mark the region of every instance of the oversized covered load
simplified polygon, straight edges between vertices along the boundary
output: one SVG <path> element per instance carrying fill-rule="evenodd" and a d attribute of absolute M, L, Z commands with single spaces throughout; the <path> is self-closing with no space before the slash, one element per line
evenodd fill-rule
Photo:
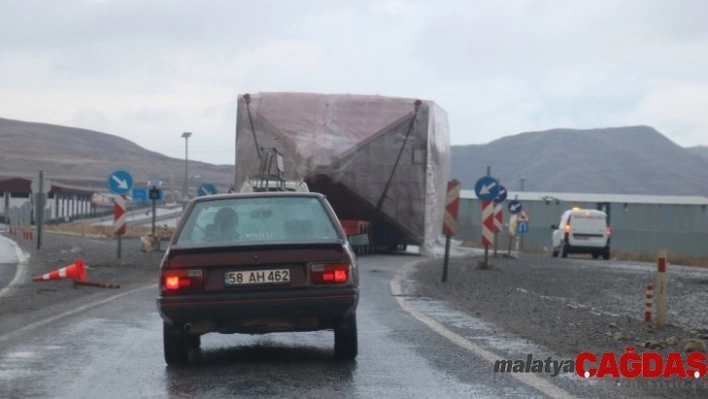
<path fill-rule="evenodd" d="M 450 150 L 447 113 L 432 101 L 364 95 L 330 95 L 306 93 L 259 93 L 239 95 L 238 101 L 236 135 L 236 164 L 235 187 L 240 187 L 244 181 L 258 173 L 260 157 L 270 148 L 276 148 L 283 156 L 285 177 L 289 180 L 304 180 L 312 191 L 321 192 L 327 196 L 340 220 L 358 220 L 371 222 L 371 241 L 378 246 L 420 245 L 422 254 L 429 254 L 435 241 L 440 235 L 447 184 L 450 173 Z"/>

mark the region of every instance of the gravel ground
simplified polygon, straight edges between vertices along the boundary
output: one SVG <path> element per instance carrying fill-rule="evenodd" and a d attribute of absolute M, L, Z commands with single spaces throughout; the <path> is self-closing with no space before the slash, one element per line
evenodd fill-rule
<path fill-rule="evenodd" d="M 700 348 L 708 336 L 708 330 L 700 325 L 672 325 L 671 321 L 682 320 L 686 322 L 707 321 L 704 305 L 687 299 L 705 294 L 704 276 L 691 277 L 689 272 L 669 280 L 669 288 L 674 287 L 669 296 L 669 327 L 659 332 L 643 321 L 643 302 L 644 290 L 651 266 L 613 268 L 607 264 L 598 269 L 598 261 L 579 259 L 554 259 L 547 255 L 524 255 L 520 259 L 490 258 L 491 270 L 482 270 L 477 267 L 479 258 L 451 259 L 449 265 L 448 283 L 441 283 L 443 259 L 433 259 L 422 263 L 408 276 L 416 282 L 410 289 L 412 295 L 447 301 L 458 310 L 493 323 L 509 332 L 547 347 L 561 355 L 573 358 L 581 352 L 589 351 L 599 354 L 610 351 L 622 354 L 627 346 L 635 347 L 639 351 L 656 351 L 662 353 L 682 351 L 689 340 L 696 339 Z M 692 289 L 679 293 L 677 287 L 686 288 L 688 284 Z M 678 317 L 689 312 L 692 317 Z"/>
<path fill-rule="evenodd" d="M 121 258 L 117 259 L 117 241 L 113 239 L 96 239 L 78 236 L 48 233 L 43 235 L 41 250 L 36 250 L 36 243 L 20 243 L 21 247 L 31 255 L 25 268 L 20 270 L 21 276 L 20 281 L 2 299 L 3 306 L 0 306 L 0 334 L 28 324 L 33 321 L 66 311 L 86 303 L 96 301 L 108 296 L 127 291 L 136 287 L 157 282 L 158 269 L 163 253 L 159 252 L 148 253 L 141 251 L 142 244 L 139 239 L 123 239 Z M 89 281 L 120 284 L 121 288 L 113 289 L 82 286 L 74 288 L 70 280 L 43 281 L 33 282 L 33 277 L 73 264 L 76 259 L 82 259 L 86 267 Z"/>

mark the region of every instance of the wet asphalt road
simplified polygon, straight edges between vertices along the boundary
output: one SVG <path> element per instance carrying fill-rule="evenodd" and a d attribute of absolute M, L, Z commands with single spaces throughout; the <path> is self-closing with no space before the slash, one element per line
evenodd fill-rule
<path fill-rule="evenodd" d="M 358 312 L 360 351 L 356 362 L 344 363 L 333 360 L 333 333 L 325 332 L 255 336 L 210 334 L 202 337 L 202 351 L 196 354 L 187 368 L 170 368 L 164 364 L 162 348 L 162 326 L 155 304 L 157 289 L 155 285 L 110 294 L 119 297 L 96 306 L 19 334 L 0 335 L 0 398 L 133 398 L 294 397 L 320 398 L 343 397 L 367 398 L 402 397 L 431 398 L 519 397 L 544 397 L 540 393 L 512 378 L 501 379 L 495 378 L 487 361 L 476 357 L 443 338 L 402 309 L 391 294 L 390 283 L 399 267 L 416 259 L 409 256 L 370 256 L 362 259 L 362 294 Z"/>

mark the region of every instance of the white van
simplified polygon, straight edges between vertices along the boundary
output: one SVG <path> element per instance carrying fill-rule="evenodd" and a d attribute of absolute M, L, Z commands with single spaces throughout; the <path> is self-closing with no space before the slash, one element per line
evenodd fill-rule
<path fill-rule="evenodd" d="M 565 258 L 568 254 L 572 253 L 591 254 L 595 260 L 601 256 L 606 260 L 610 258 L 610 237 L 611 229 L 607 220 L 607 214 L 602 211 L 590 209 L 575 209 L 565 211 L 561 217 L 559 225 L 554 225 L 550 227 L 554 229 L 552 236 L 552 253 L 553 257 L 557 257 L 559 253 Z"/>

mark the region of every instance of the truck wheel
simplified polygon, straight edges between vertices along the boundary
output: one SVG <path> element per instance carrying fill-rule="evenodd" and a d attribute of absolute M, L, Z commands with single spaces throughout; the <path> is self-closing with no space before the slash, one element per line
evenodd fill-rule
<path fill-rule="evenodd" d="M 609 260 L 610 258 L 610 250 L 608 246 L 603 252 L 602 256 L 604 260 Z"/>
<path fill-rule="evenodd" d="M 552 253 L 552 257 L 558 257 L 559 253 L 559 251 L 557 250 L 553 250 Z"/>
<path fill-rule="evenodd" d="M 356 358 L 358 353 L 358 342 L 357 333 L 356 314 L 352 314 L 352 315 L 342 320 L 340 325 L 334 329 L 334 353 L 336 359 L 343 360 L 352 360 Z"/>
<path fill-rule="evenodd" d="M 188 337 L 186 335 L 187 333 L 178 328 L 171 326 L 163 321 L 163 334 L 164 356 L 166 363 L 171 366 L 185 365 L 188 361 L 189 347 Z"/>

